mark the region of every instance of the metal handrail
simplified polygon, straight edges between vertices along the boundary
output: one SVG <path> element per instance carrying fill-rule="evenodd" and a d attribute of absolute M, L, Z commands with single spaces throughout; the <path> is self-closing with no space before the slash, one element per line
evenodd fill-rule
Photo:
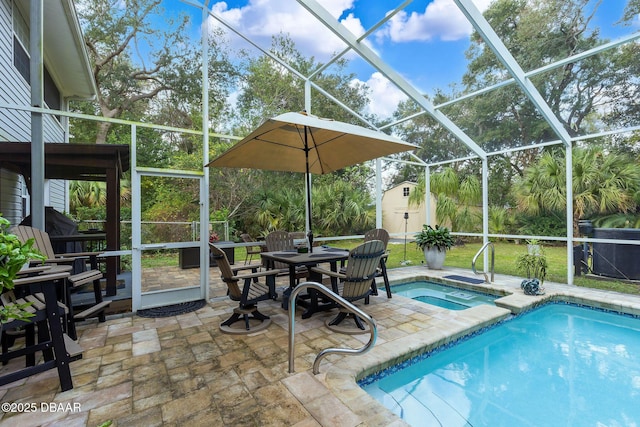
<path fill-rule="evenodd" d="M 311 288 L 323 294 L 351 312 L 363 319 L 369 326 L 371 337 L 368 343 L 358 349 L 351 349 L 329 348 L 321 351 L 316 358 L 313 365 L 313 373 L 318 375 L 320 360 L 331 353 L 338 354 L 362 354 L 366 352 L 375 344 L 377 337 L 377 326 L 375 320 L 370 316 L 346 300 L 319 283 L 315 282 L 303 282 L 294 288 L 289 297 L 288 305 L 289 317 L 289 373 L 294 373 L 295 325 L 295 300 L 299 293 L 306 289 Z"/>
<path fill-rule="evenodd" d="M 477 273 L 475 264 L 479 255 L 483 253 L 487 247 L 491 247 L 491 254 L 490 267 L 491 279 L 490 281 L 485 271 L 481 273 L 485 276 L 485 283 L 493 283 L 494 279 L 495 250 L 493 242 L 486 242 L 481 248 L 474 257 L 472 261 L 472 270 L 474 274 L 480 274 Z"/>

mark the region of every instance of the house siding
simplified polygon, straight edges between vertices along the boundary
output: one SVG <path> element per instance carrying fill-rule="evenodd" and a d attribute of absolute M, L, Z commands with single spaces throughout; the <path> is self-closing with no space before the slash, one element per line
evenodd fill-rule
<path fill-rule="evenodd" d="M 30 87 L 13 65 L 13 41 L 12 4 L 10 0 L 0 0 L 0 73 L 3 77 L 0 81 L 0 104 L 17 105 L 30 105 Z M 0 141 L 29 142 L 31 133 L 29 112 L 0 108 Z M 6 218 L 14 218 L 23 215 L 21 194 L 22 188 L 18 185 L 22 180 L 14 173 L 3 169 L 0 175 L 3 179 L 0 188 L 0 210 Z M 58 180 L 53 180 L 48 183 L 49 193 L 44 196 L 48 205 L 53 207 L 57 210 L 64 211 L 66 204 L 66 182 Z M 45 142 L 65 142 L 65 133 L 63 128 L 56 118 L 52 116 L 45 116 L 43 122 L 43 136 Z M 14 190 L 11 185 L 18 186 Z"/>
<path fill-rule="evenodd" d="M 47 205 L 53 207 L 56 211 L 66 213 L 67 209 L 66 204 L 66 181 L 62 180 L 48 180 L 49 194 L 49 199 Z"/>
<path fill-rule="evenodd" d="M 22 201 L 20 191 L 20 180 L 18 175 L 3 169 L 0 169 L 0 196 L 0 214 L 8 220 L 14 225 L 18 224 L 22 219 Z"/>

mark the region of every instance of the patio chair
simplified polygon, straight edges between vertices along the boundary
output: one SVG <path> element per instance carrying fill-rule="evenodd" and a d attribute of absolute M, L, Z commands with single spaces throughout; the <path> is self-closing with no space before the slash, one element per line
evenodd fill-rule
<path fill-rule="evenodd" d="M 219 325 L 222 332 L 234 334 L 252 333 L 267 328 L 271 322 L 269 317 L 259 312 L 256 305 L 260 301 L 278 298 L 275 288 L 275 278 L 279 272 L 275 270 L 267 270 L 258 272 L 256 266 L 245 266 L 238 268 L 232 268 L 224 251 L 210 243 L 211 252 L 216 260 L 223 282 L 227 284 L 229 299 L 239 302 L 239 306 L 233 310 L 231 317 Z M 233 328 L 232 324 L 244 320 L 245 329 Z M 253 269 L 250 273 L 239 274 L 240 270 Z M 265 278 L 265 283 L 253 281 L 260 278 Z M 252 321 L 260 321 L 256 326 L 252 327 Z M 241 280 L 243 284 L 241 288 L 240 284 Z"/>
<path fill-rule="evenodd" d="M 258 245 L 254 246 L 246 246 L 246 255 L 244 263 L 245 265 L 250 264 L 253 256 L 258 255 L 262 252 L 262 246 Z M 249 234 L 244 233 L 240 236 L 243 242 L 247 243 L 256 242 Z"/>
<path fill-rule="evenodd" d="M 294 240 L 295 243 L 295 240 L 304 240 L 308 237 L 307 236 L 305 232 L 289 232 L 289 236 Z"/>
<path fill-rule="evenodd" d="M 82 286 L 93 283 L 94 301 L 87 304 L 77 305 L 82 309 L 77 313 L 73 312 L 73 307 L 71 307 L 73 315 L 69 323 L 70 334 L 75 339 L 75 329 L 71 321 L 80 321 L 97 316 L 100 322 L 106 322 L 105 311 L 112 301 L 104 301 L 100 281 L 104 275 L 97 267 L 97 260 L 98 252 L 90 252 L 55 254 L 48 233 L 42 230 L 28 226 L 15 226 L 9 231 L 23 241 L 34 238 L 34 248 L 38 249 L 46 258 L 45 263 L 50 264 L 60 264 L 73 265 L 77 268 L 72 275 L 67 278 L 68 284 L 65 297 L 69 306 L 72 306 L 71 299 L 71 290 L 78 291 Z M 78 263 L 83 266 L 79 270 L 84 270 L 84 266 L 88 261 L 92 269 L 78 272 Z"/>
<path fill-rule="evenodd" d="M 266 236 L 265 239 L 266 247 L 268 252 L 287 251 L 294 251 L 296 250 L 292 233 L 284 231 L 273 231 Z M 289 275 L 290 273 L 288 265 L 284 263 L 275 261 L 272 267 L 277 270 L 283 275 Z M 308 275 L 308 271 L 306 267 L 302 266 L 300 267 L 296 267 L 295 278 L 298 282 L 302 278 L 306 278 Z"/>
<path fill-rule="evenodd" d="M 348 301 L 351 302 L 363 299 L 368 303 L 368 297 L 372 293 L 371 284 L 375 277 L 376 271 L 380 263 L 380 259 L 385 253 L 383 241 L 378 240 L 371 240 L 360 245 L 350 251 L 346 266 L 344 273 L 340 272 L 335 272 L 319 267 L 310 268 L 312 272 L 330 277 L 339 281 L 334 289 L 341 296 Z M 359 329 L 364 330 L 364 325 L 359 317 L 341 308 L 339 314 L 332 320 L 327 323 L 328 326 L 337 325 L 349 315 L 353 316 L 356 324 Z"/>
<path fill-rule="evenodd" d="M 6 365 L 9 360 L 17 357 L 26 356 L 26 367 L 36 366 L 36 353 L 41 351 L 45 361 L 53 360 L 52 348 L 50 344 L 51 337 L 46 310 L 46 299 L 43 292 L 31 292 L 27 284 L 11 290 L 6 291 L 0 295 L 0 305 L 5 307 L 18 306 L 25 312 L 30 313 L 32 317 L 22 320 L 9 318 L 2 326 L 2 332 L 0 342 L 2 352 L 0 358 L 2 365 Z M 62 337 L 65 341 L 66 350 L 71 361 L 81 357 L 82 349 L 72 340 L 76 339 L 74 328 Z M 57 314 L 56 318 L 63 330 L 65 329 L 66 317 L 69 312 L 67 306 L 57 300 Z M 16 337 L 24 336 L 24 347 L 16 349 L 11 349 L 16 341 Z M 37 333 L 38 338 L 37 345 L 35 338 Z"/>
<path fill-rule="evenodd" d="M 380 259 L 380 264 L 376 271 L 376 277 L 382 277 L 385 284 L 386 292 L 388 298 L 392 298 L 389 281 L 387 273 L 386 263 L 389 254 L 387 250 L 387 246 L 390 239 L 388 231 L 383 228 L 376 228 L 366 232 L 364 236 L 364 241 L 379 240 L 384 243 L 384 250 L 385 252 Z M 375 278 L 372 283 L 372 295 L 378 295 Z"/>
<path fill-rule="evenodd" d="M 387 245 L 390 238 L 389 234 L 386 229 L 380 228 L 376 228 L 366 232 L 364 236 L 364 242 L 375 240 L 381 240 L 384 244 L 384 253 L 380 260 L 380 264 L 376 270 L 376 277 L 382 277 L 385 284 L 386 292 L 388 298 L 392 298 L 389 281 L 387 273 L 386 262 L 388 258 Z M 378 295 L 378 291 L 375 277 L 371 284 L 372 290 L 372 295 Z M 341 273 L 345 274 L 344 262 L 340 269 Z"/>
<path fill-rule="evenodd" d="M 36 322 L 41 323 L 44 319 L 44 305 L 38 301 L 19 299 L 16 298 L 13 290 L 2 293 L 4 294 L 0 295 L 0 303 L 4 306 L 19 304 L 31 303 L 31 305 L 23 309 L 35 316 L 27 321 L 21 321 L 11 320 L 2 326 L 3 329 L 0 341 L 2 349 L 3 356 L 9 353 L 9 349 L 14 345 L 17 336 L 25 336 L 25 347 L 32 347 L 35 343 L 35 326 Z M 35 353 L 26 354 L 26 366 L 35 366 Z M 2 365 L 8 364 L 8 359 L 3 358 Z M 38 331 L 42 330 L 46 330 L 46 326 L 41 325 Z"/>

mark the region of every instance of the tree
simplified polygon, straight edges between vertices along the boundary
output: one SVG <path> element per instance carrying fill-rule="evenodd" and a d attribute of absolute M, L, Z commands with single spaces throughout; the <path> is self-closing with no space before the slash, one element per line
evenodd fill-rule
<path fill-rule="evenodd" d="M 166 30 L 159 30 L 152 25 L 152 18 L 162 13 L 161 0 L 75 0 L 92 66 L 93 75 L 99 92 L 94 112 L 108 118 L 127 118 L 140 120 L 147 114 L 149 103 L 163 93 L 172 92 L 174 97 L 178 94 L 184 98 L 199 92 L 200 82 L 192 77 L 199 75 L 199 66 L 193 46 L 185 36 L 188 19 L 185 15 L 166 21 Z M 106 143 L 111 123 L 98 122 L 95 143 Z M 78 107 L 86 113 L 94 108 L 92 104 L 84 103 Z"/>
<path fill-rule="evenodd" d="M 485 16 L 524 71 L 529 71 L 590 49 L 602 43 L 598 28 L 593 29 L 592 22 L 601 3 L 584 0 L 497 0 L 485 11 Z M 616 63 L 621 60 L 622 50 L 614 49 L 563 66 L 532 77 L 532 81 L 559 121 L 570 135 L 581 135 L 591 132 L 602 111 L 611 110 L 622 104 L 625 92 L 637 87 L 629 73 L 622 72 Z M 461 117 L 460 125 L 478 143 L 489 152 L 551 141 L 559 138 L 517 84 L 511 84 L 464 102 L 468 114 Z M 469 67 L 463 78 L 466 91 L 474 91 L 499 82 L 511 77 L 497 57 L 485 44 L 478 34 L 474 32 L 471 45 L 467 52 Z M 490 175 L 500 174 L 500 179 L 493 182 L 492 202 L 503 206 L 510 203 L 506 196 L 513 182 L 521 176 L 525 168 L 537 160 L 544 149 L 530 149 L 500 155 L 501 160 L 491 164 Z M 504 196 L 499 201 L 494 190 Z"/>
<path fill-rule="evenodd" d="M 227 208 L 234 217 L 239 228 L 254 235 L 259 235 L 274 229 L 305 230 L 305 216 L 304 178 L 302 174 L 228 169 L 211 171 L 219 179 L 211 178 L 212 186 L 211 200 L 216 209 Z M 247 54 L 238 102 L 234 134 L 248 134 L 266 118 L 290 111 L 300 111 L 304 109 L 304 81 L 268 56 L 250 57 Z M 341 200 L 347 195 L 354 195 L 353 199 L 358 206 L 349 207 L 351 213 L 358 215 L 369 208 L 370 199 L 352 194 L 355 188 L 361 193 L 374 173 L 368 165 L 357 165 L 326 175 L 313 177 L 314 231 L 324 234 L 338 234 L 361 227 L 361 216 L 353 222 L 350 229 L 341 218 L 325 216 L 323 197 L 329 187 L 335 192 L 332 196 L 334 200 Z M 331 72 L 325 71 L 317 75 L 313 81 L 338 98 L 355 111 L 362 112 L 367 104 L 366 88 L 360 85 L 352 85 L 355 75 L 345 73 L 346 61 L 342 60 L 332 65 Z M 312 58 L 306 58 L 297 50 L 294 43 L 285 35 L 277 35 L 272 40 L 271 53 L 303 75 L 309 75 L 321 65 Z M 323 97 L 312 95 L 312 114 L 348 122 L 354 122 L 354 118 L 340 107 Z M 215 146 L 215 153 L 225 151 L 229 147 L 222 144 Z M 250 182 L 249 186 L 239 187 L 236 182 Z"/>
<path fill-rule="evenodd" d="M 69 189 L 70 193 L 70 211 L 73 215 L 79 207 L 90 207 L 88 208 L 104 207 L 106 203 L 106 182 L 90 181 L 71 181 Z"/>
<path fill-rule="evenodd" d="M 372 208 L 372 200 L 369 192 L 364 192 L 351 182 L 340 180 L 335 180 L 314 187 L 312 195 L 312 228 L 315 235 L 343 235 L 363 233 L 375 225 L 375 212 Z M 304 230 L 306 218 L 305 203 L 305 195 L 303 186 L 291 187 L 273 186 L 269 188 L 264 187 L 256 194 L 254 215 L 260 228 L 257 232 L 264 234 L 276 230 Z M 302 175 L 296 173 L 301 183 Z"/>
<path fill-rule="evenodd" d="M 267 56 L 254 57 L 246 54 L 242 84 L 243 89 L 238 98 L 238 117 L 241 117 L 240 129 L 246 133 L 256 127 L 266 118 L 290 111 L 301 111 L 305 109 L 304 94 L 304 80 L 288 70 L 280 64 Z M 344 73 L 348 62 L 343 59 L 334 63 L 331 68 L 332 72 L 326 70 L 314 77 L 314 82 L 356 112 L 362 112 L 368 103 L 367 88 L 362 85 L 354 85 L 355 73 Z M 273 37 L 270 53 L 306 77 L 323 65 L 312 58 L 306 58 L 297 50 L 295 44 L 288 36 L 281 34 Z M 312 89 L 311 114 L 354 123 L 355 119 L 346 111 L 323 96 L 315 96 Z"/>
<path fill-rule="evenodd" d="M 571 136 L 590 133 L 598 122 L 604 122 L 612 127 L 637 124 L 639 87 L 637 75 L 640 70 L 637 59 L 639 48 L 636 43 L 628 43 L 622 47 L 600 53 L 532 77 L 533 82 L 560 122 Z M 602 2 L 586 0 L 495 0 L 483 14 L 524 71 L 529 71 L 587 50 L 603 43 L 597 28 L 593 29 L 593 19 Z M 557 140 L 558 137 L 517 84 L 510 84 L 442 108 L 444 112 L 488 153 Z M 545 149 L 535 148 L 490 156 L 489 164 L 490 205 L 505 207 L 515 204 L 510 190 L 514 182 L 520 179 L 528 166 L 534 164 Z M 469 60 L 468 68 L 462 80 L 463 88 L 462 94 L 477 91 L 512 77 L 499 59 L 484 42 L 478 33 L 474 32 L 466 55 Z M 428 121 L 421 116 L 401 125 L 400 131 L 409 142 L 418 143 L 423 147 L 423 159 L 434 162 L 459 157 L 458 145 L 452 142 L 452 138 L 431 124 L 424 126 L 419 123 Z M 613 149 L 638 150 L 637 136 L 619 136 L 611 140 Z M 631 22 L 639 7 L 635 0 L 628 4 L 624 22 Z M 440 94 L 435 100 L 436 104 L 459 95 L 454 87 L 451 95 Z M 398 108 L 400 118 L 409 115 L 413 110 Z M 460 168 L 460 173 L 474 173 Z M 405 172 L 404 179 L 411 175 Z"/>
<path fill-rule="evenodd" d="M 498 0 L 485 12 L 485 16 L 523 69 L 528 71 L 592 48 L 601 43 L 598 30 L 589 30 L 589 26 L 601 2 L 592 4 L 591 0 Z M 567 131 L 574 135 L 584 133 L 589 115 L 600 106 L 616 103 L 602 91 L 616 81 L 616 69 L 611 66 L 609 54 L 605 52 L 575 63 L 571 63 L 538 76 L 533 80 L 536 86 Z M 493 91 L 486 99 L 485 105 L 495 105 L 485 114 L 486 119 L 506 114 L 496 124 L 498 129 L 507 125 L 505 118 L 511 118 L 520 131 L 520 140 L 522 145 L 549 139 L 554 135 L 544 123 L 541 116 L 516 85 L 510 85 L 507 89 Z M 467 55 L 471 62 L 463 80 L 468 89 L 475 89 L 498 82 L 509 76 L 504 67 L 490 49 L 486 49 L 478 33 L 474 33 Z M 495 129 L 495 125 L 484 129 Z"/>
<path fill-rule="evenodd" d="M 469 174 L 461 176 L 451 166 L 431 175 L 430 184 L 431 193 L 435 195 L 437 201 L 436 210 L 436 221 L 440 224 L 450 224 L 452 231 L 476 231 L 481 219 L 477 205 L 481 199 L 481 188 L 479 180 L 476 176 Z M 426 188 L 424 178 L 418 180 L 418 185 L 412 190 L 409 196 L 409 204 L 418 205 L 425 199 Z"/>
<path fill-rule="evenodd" d="M 577 227 L 579 219 L 602 215 L 632 212 L 637 208 L 637 197 L 640 190 L 640 171 L 634 158 L 624 153 L 609 153 L 601 147 L 590 147 L 573 149 L 573 206 L 574 236 L 578 232 Z M 529 214 L 537 215 L 561 212 L 566 209 L 566 182 L 564 150 L 554 150 L 543 154 L 539 161 L 526 170 L 524 177 L 514 188 L 518 204 L 518 209 Z"/>
<path fill-rule="evenodd" d="M 76 110 L 91 114 L 99 114 L 105 117 L 141 121 L 188 129 L 202 129 L 202 72 L 201 39 L 190 40 L 188 33 L 189 19 L 185 14 L 164 19 L 161 0 L 76 0 L 77 6 L 99 95 L 96 102 L 75 103 Z M 203 151 L 202 136 L 137 127 L 137 166 L 191 170 L 201 170 Z M 228 96 L 236 81 L 237 71 L 230 61 L 221 28 L 209 34 L 209 98 L 210 128 L 226 126 Z M 193 194 L 198 194 L 198 180 L 180 181 L 180 192 L 159 180 L 144 183 L 143 215 L 148 219 L 171 218 L 185 220 L 193 211 Z M 76 141 L 86 142 L 130 144 L 131 139 L 131 127 L 100 122 L 96 128 L 92 123 L 73 121 L 71 131 Z"/>
<path fill-rule="evenodd" d="M 409 121 L 405 122 L 394 128 L 395 132 L 404 140 L 420 147 L 414 154 L 426 162 L 439 162 L 467 156 L 472 154 L 470 150 L 452 134 L 428 114 L 421 114 Z M 412 99 L 400 103 L 394 113 L 394 117 L 397 121 L 403 117 L 413 116 L 422 110 Z M 431 101 L 435 104 L 440 104 L 450 100 L 452 98 L 438 91 Z M 452 107 L 448 109 L 447 114 L 458 117 L 465 113 L 460 109 Z M 409 179 L 416 181 L 417 176 L 404 176 L 399 182 Z M 431 97 L 424 95 L 427 99 Z M 416 172 L 414 167 L 412 171 Z"/>

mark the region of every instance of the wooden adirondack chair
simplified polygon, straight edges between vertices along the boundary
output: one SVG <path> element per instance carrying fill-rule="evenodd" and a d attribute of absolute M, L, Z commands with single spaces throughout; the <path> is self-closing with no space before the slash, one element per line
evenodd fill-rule
<path fill-rule="evenodd" d="M 382 228 L 376 228 L 366 232 L 364 236 L 364 241 L 379 240 L 383 242 L 385 252 L 380 259 L 380 264 L 376 271 L 376 277 L 382 277 L 385 284 L 386 292 L 388 298 L 392 298 L 392 294 L 390 288 L 390 284 L 387 273 L 386 263 L 388 256 L 387 246 L 390 239 L 388 231 Z M 377 295 L 377 287 L 375 278 L 372 283 L 372 291 L 373 295 Z"/>
<path fill-rule="evenodd" d="M 351 250 L 349 255 L 344 273 L 340 272 L 335 272 L 319 267 L 313 267 L 311 270 L 316 273 L 339 279 L 337 287 L 337 293 L 349 302 L 365 299 L 365 303 L 368 302 L 368 298 L 372 291 L 371 286 L 381 259 L 385 252 L 383 242 L 379 240 L 372 240 L 362 244 Z M 359 317 L 341 309 L 340 313 L 332 320 L 327 325 L 337 325 L 349 315 L 352 315 L 357 325 L 361 330 L 365 329 Z"/>
<path fill-rule="evenodd" d="M 266 236 L 265 239 L 266 247 L 268 252 L 283 251 L 291 251 L 295 250 L 294 239 L 293 234 L 285 231 L 273 231 Z M 279 270 L 281 275 L 289 275 L 289 267 L 287 264 L 280 262 L 274 262 L 273 268 Z M 299 279 L 308 277 L 308 271 L 306 267 L 302 266 L 296 268 L 295 278 L 299 283 Z"/>
<path fill-rule="evenodd" d="M 100 281 L 103 276 L 102 272 L 97 268 L 97 260 L 98 252 L 88 252 L 55 254 L 48 233 L 42 230 L 28 226 L 15 226 L 9 231 L 17 236 L 21 241 L 25 241 L 32 237 L 35 240 L 34 247 L 40 251 L 46 258 L 45 263 L 54 264 L 71 264 L 80 259 L 84 265 L 87 261 L 91 264 L 91 269 L 73 274 L 67 279 L 69 286 L 67 286 L 67 301 L 71 306 L 71 289 L 76 290 L 85 284 L 93 283 L 93 290 L 95 301 L 87 306 L 80 306 L 83 308 L 77 313 L 73 313 L 72 320 L 75 321 L 80 321 L 97 316 L 100 322 L 105 322 L 105 310 L 111 303 L 111 301 L 104 301 Z M 69 308 L 73 312 L 73 307 Z"/>

